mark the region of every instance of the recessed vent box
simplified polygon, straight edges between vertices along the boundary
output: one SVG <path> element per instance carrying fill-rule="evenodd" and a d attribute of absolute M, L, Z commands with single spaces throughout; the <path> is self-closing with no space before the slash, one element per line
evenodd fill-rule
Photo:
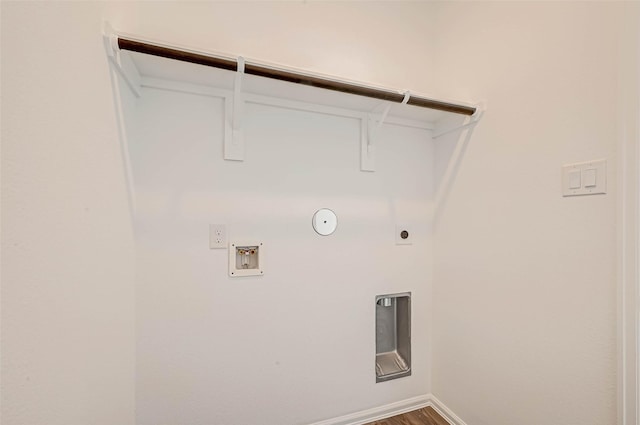
<path fill-rule="evenodd" d="M 382 382 L 411 375 L 411 293 L 404 293 L 376 296 L 376 362 L 375 366 L 376 374 L 376 382 Z"/>

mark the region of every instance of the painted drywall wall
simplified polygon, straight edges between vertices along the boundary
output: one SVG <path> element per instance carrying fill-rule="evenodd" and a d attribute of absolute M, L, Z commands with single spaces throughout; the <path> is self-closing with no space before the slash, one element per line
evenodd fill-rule
<path fill-rule="evenodd" d="M 621 5 L 603 4 L 387 4 L 362 5 L 307 2 L 286 4 L 180 3 L 2 3 L 2 423 L 133 423 L 133 278 L 131 274 L 131 239 L 124 216 L 126 200 L 107 71 L 98 36 L 102 18 L 110 21 L 118 29 L 176 43 L 249 56 L 299 67 L 453 98 L 489 100 L 490 109 L 469 146 L 444 211 L 440 239 L 451 238 L 439 257 L 442 284 L 435 289 L 441 308 L 434 312 L 439 331 L 434 392 L 470 424 L 531 423 L 613 423 L 613 366 L 613 223 L 610 200 L 576 200 L 567 208 L 557 199 L 560 163 L 610 154 L 613 149 L 610 100 L 611 34 L 616 31 L 611 12 Z M 77 199 L 90 200 L 91 220 L 74 214 Z M 536 241 L 526 252 L 516 250 L 524 239 Z M 544 421 L 534 410 L 549 401 Z M 551 93 L 554 103 L 542 102 L 541 93 Z M 545 307 L 544 315 L 532 307 L 535 302 Z M 83 53 L 71 54 L 65 41 Z M 569 248 L 568 265 L 559 262 Z M 523 112 L 513 107 L 525 99 Z M 590 248 L 587 264 L 580 257 Z M 575 106 L 584 113 L 568 114 Z"/>
<path fill-rule="evenodd" d="M 377 172 L 360 172 L 360 123 L 357 119 L 248 103 L 244 109 L 243 126 L 246 153 L 244 162 L 223 161 L 224 112 L 222 99 L 145 87 L 137 103 L 129 140 L 136 200 L 135 228 L 137 252 L 136 319 L 136 411 L 138 424 L 175 423 L 306 424 L 427 394 L 429 381 L 428 320 L 432 250 L 430 226 L 433 191 L 433 147 L 428 130 L 387 125 L 376 142 Z M 375 295 L 411 291 L 413 297 L 412 376 L 379 384 L 375 383 Z M 209 223 L 226 224 L 230 243 L 262 243 L 265 273 L 255 277 L 230 277 L 228 249 L 209 249 Z M 310 224 L 315 211 L 326 206 L 338 215 L 338 230 L 327 238 L 317 235 Z M 413 245 L 395 245 L 395 225 L 411 224 Z"/>
<path fill-rule="evenodd" d="M 319 186 L 317 160 L 311 161 L 311 168 L 296 166 L 302 148 L 312 151 L 312 145 L 298 145 L 274 129 L 266 142 L 258 157 L 248 149 L 247 167 L 253 158 L 269 158 L 272 164 L 257 175 L 248 168 L 249 185 L 274 179 L 275 170 L 289 170 L 286 176 L 301 175 L 296 181 L 282 175 L 279 181 L 292 183 L 287 192 L 275 198 L 277 184 L 256 187 L 269 196 L 241 200 L 225 192 L 242 194 L 252 189 L 230 183 L 223 194 L 210 178 L 204 182 L 184 181 L 178 190 L 181 196 L 196 189 L 219 201 L 217 216 L 209 201 L 203 201 L 206 208 L 194 219 L 194 204 L 187 207 L 188 216 L 168 223 L 166 228 L 193 227 L 186 239 L 174 234 L 176 245 L 195 255 L 189 259 L 179 255 L 178 264 L 157 260 L 171 239 L 154 246 L 162 230 L 153 226 L 138 236 L 139 243 L 137 303 L 137 415 L 139 423 L 152 423 L 161 418 L 192 423 L 308 423 L 428 393 L 427 308 L 415 308 L 414 371 L 412 378 L 375 386 L 372 361 L 360 361 L 373 353 L 372 306 L 369 298 L 377 293 L 416 290 L 416 306 L 425 307 L 428 301 L 429 259 L 425 238 L 418 246 L 425 261 L 400 256 L 394 266 L 362 272 L 346 267 L 334 251 L 323 275 L 315 262 L 302 258 L 288 277 L 286 263 L 275 262 L 287 251 L 294 258 L 299 247 L 284 243 L 293 235 L 291 242 L 314 243 L 309 223 L 319 197 L 343 212 L 339 228 L 354 231 L 337 246 L 353 248 L 353 263 L 371 264 L 370 254 L 355 249 L 353 240 L 367 227 L 378 259 L 388 247 L 394 218 L 409 213 L 410 205 L 400 198 L 386 198 L 384 208 L 378 195 L 386 189 L 378 184 L 372 193 L 363 182 L 357 191 L 336 187 L 334 178 L 331 193 Z M 365 81 L 425 92 L 430 62 L 424 43 L 412 33 L 423 24 L 423 5 L 374 4 L 367 7 L 341 3 L 225 4 L 152 5 L 139 4 L 112 15 L 111 24 L 119 30 L 178 44 L 216 50 Z M 206 250 L 206 225 L 216 221 L 230 224 L 230 233 L 249 240 L 257 234 L 273 242 L 267 253 L 271 284 L 261 287 L 227 285 L 225 253 Z M 350 122 L 350 136 L 338 154 L 350 158 L 349 167 L 338 165 L 342 177 L 365 178 L 358 170 L 357 122 Z M 234 313 L 237 304 L 215 296 L 219 291 L 231 299 L 243 299 L 243 319 L 239 319 L 240 334 L 219 325 Z M 175 269 L 155 269 L 148 264 L 191 269 L 182 297 L 175 297 Z M 137 207 L 141 215 L 150 204 L 149 192 L 135 173 Z M 344 121 L 326 121 L 328 127 L 297 129 L 296 138 L 324 134 L 334 126 L 344 129 Z M 219 144 L 200 146 L 191 159 L 199 161 L 220 152 Z M 190 26 L 167 31 L 165 23 L 180 15 Z M 186 319 L 166 328 L 166 307 Z M 421 264 L 419 275 L 397 267 L 411 259 Z M 315 311 L 308 303 L 281 305 L 297 295 L 317 306 Z M 337 345 L 344 345 L 343 363 L 336 365 Z M 302 345 L 289 338 L 302 334 L 312 339 Z M 206 127 L 199 130 L 207 141 L 215 131 Z M 148 229 L 151 217 L 143 215 L 139 226 Z M 221 341 L 232 342 L 233 350 L 219 350 Z M 336 270 L 343 270 L 349 279 L 331 277 Z M 261 408 L 245 409 L 248 397 Z M 254 358 L 256 340 L 264 357 Z M 411 213 L 427 212 L 429 206 L 418 206 Z M 192 355 L 185 354 L 180 341 L 189 345 Z M 279 119 L 278 130 L 289 125 L 286 119 Z M 385 34 L 376 29 L 383 23 L 390 31 Z M 382 235 L 372 231 L 379 227 L 390 229 Z M 291 323 L 285 322 L 291 313 L 300 316 Z M 424 221 L 418 218 L 415 224 L 425 232 Z M 160 350 L 169 341 L 175 342 L 170 349 Z M 358 226 L 355 216 L 367 217 Z M 189 302 L 200 299 L 197 310 Z M 201 338 L 208 331 L 217 338 Z M 365 200 L 355 193 L 370 193 Z M 217 116 L 213 107 L 206 116 Z M 383 172 L 368 176 L 379 179 Z M 214 392 L 216 403 L 209 402 Z M 194 330 L 185 334 L 188 325 Z"/>
<path fill-rule="evenodd" d="M 429 45 L 414 33 L 424 27 L 427 5 L 407 4 L 278 3 L 192 3 L 50 2 L 44 3 L 2 2 L 2 234 L 2 424 L 134 423 L 134 260 L 124 177 L 108 69 L 101 43 L 102 20 L 110 21 L 116 29 L 174 43 L 237 54 L 364 81 L 427 92 L 431 75 Z M 357 401 L 358 406 L 373 407 L 387 396 Z M 347 411 L 353 407 L 338 403 L 335 411 Z"/>
<path fill-rule="evenodd" d="M 616 278 L 617 256 L 616 235 L 618 114 L 617 81 L 620 61 L 618 43 L 624 15 L 638 11 L 624 3 L 440 3 L 435 6 L 437 28 L 434 60 L 438 64 L 437 89 L 452 95 L 488 100 L 489 108 L 466 151 L 435 230 L 437 251 L 435 256 L 433 394 L 470 425 L 616 424 Z M 563 199 L 560 188 L 560 172 L 562 164 L 600 158 L 608 159 L 607 195 Z"/>
<path fill-rule="evenodd" d="M 134 424 L 134 246 L 109 73 L 99 34 L 102 16 L 96 4 L 68 3 L 2 2 L 2 349 L 1 422 L 6 425 L 33 424 Z"/>
<path fill-rule="evenodd" d="M 172 44 L 251 58 L 330 75 L 428 94 L 434 71 L 431 59 L 431 43 L 423 37 L 415 35 L 431 32 L 429 5 L 409 2 L 372 2 L 365 5 L 355 2 L 263 2 L 259 1 L 241 2 L 163 2 L 107 3 L 104 14 L 116 29 Z"/>

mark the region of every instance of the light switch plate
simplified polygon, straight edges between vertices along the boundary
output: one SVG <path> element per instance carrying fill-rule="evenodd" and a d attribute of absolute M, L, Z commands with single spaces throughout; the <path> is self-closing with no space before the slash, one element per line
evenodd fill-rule
<path fill-rule="evenodd" d="M 606 159 L 596 160 L 571 164 L 567 164 L 562 167 L 562 194 L 564 197 L 585 195 L 606 194 Z"/>

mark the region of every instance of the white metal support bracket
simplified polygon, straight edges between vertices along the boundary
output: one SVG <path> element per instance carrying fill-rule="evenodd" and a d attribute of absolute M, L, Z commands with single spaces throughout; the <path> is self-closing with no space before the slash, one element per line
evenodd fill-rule
<path fill-rule="evenodd" d="M 224 160 L 243 161 L 245 149 L 244 144 L 244 135 L 242 125 L 244 110 L 244 99 L 242 91 L 242 85 L 244 73 L 245 62 L 243 57 L 237 57 L 237 70 L 234 83 L 233 99 L 231 105 L 228 96 L 225 100 L 225 113 L 226 117 L 225 124 L 224 153 Z"/>
<path fill-rule="evenodd" d="M 361 123 L 361 171 L 375 171 L 375 142 L 378 137 L 392 105 L 391 103 L 387 103 L 381 115 L 379 121 L 375 119 L 372 113 L 367 114 L 366 121 L 363 119 Z M 410 98 L 410 92 L 406 91 L 404 94 L 404 98 L 401 104 L 406 104 Z"/>
<path fill-rule="evenodd" d="M 109 61 L 116 71 L 123 79 L 136 97 L 140 97 L 141 78 L 137 68 L 128 54 L 122 54 L 118 46 L 118 38 L 116 33 L 109 23 L 105 22 L 103 25 L 103 41 L 105 50 Z"/>
<path fill-rule="evenodd" d="M 124 166 L 126 182 L 129 198 L 129 205 L 131 216 L 135 215 L 136 209 L 136 198 L 135 187 L 131 163 L 129 153 L 128 133 L 126 123 L 126 116 L 123 105 L 123 97 L 127 92 L 120 89 L 123 80 L 136 98 L 140 96 L 141 78 L 135 66 L 128 55 L 121 55 L 117 43 L 117 37 L 108 22 L 105 22 L 103 28 L 103 41 L 109 64 L 111 87 L 114 98 L 115 115 L 117 126 L 121 152 Z M 120 60 L 126 57 L 130 62 L 121 62 Z M 120 66 L 124 63 L 128 63 L 127 68 Z"/>
<path fill-rule="evenodd" d="M 469 116 L 462 125 L 458 125 L 448 129 L 441 131 L 431 137 L 434 139 L 436 139 L 447 134 L 468 128 L 472 128 L 479 122 L 483 115 L 486 110 L 486 102 L 481 102 L 476 105 L 476 110 L 473 115 Z"/>

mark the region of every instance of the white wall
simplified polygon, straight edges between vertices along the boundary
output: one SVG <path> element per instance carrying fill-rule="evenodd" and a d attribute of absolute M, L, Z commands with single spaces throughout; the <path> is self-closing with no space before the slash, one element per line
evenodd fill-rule
<path fill-rule="evenodd" d="M 489 109 L 473 136 L 441 215 L 436 231 L 436 272 L 434 292 L 434 336 L 433 393 L 445 404 L 471 425 L 616 424 L 616 204 L 616 148 L 618 141 L 618 40 L 623 14 L 635 13 L 630 4 L 590 3 L 440 3 L 435 5 L 437 26 L 434 58 L 439 70 L 436 87 L 449 95 L 488 100 Z M 560 188 L 560 165 L 598 158 L 608 158 L 607 195 L 562 199 Z"/>
<path fill-rule="evenodd" d="M 101 46 L 101 20 L 109 21 L 119 30 L 184 45 L 222 51 L 376 83 L 427 91 L 430 66 L 428 47 L 414 32 L 423 26 L 427 6 L 416 4 L 373 4 L 309 3 L 247 4 L 225 3 L 53 3 L 2 2 L 3 173 L 2 368 L 2 422 L 9 424 L 39 424 L 132 423 L 134 414 L 134 330 L 133 257 L 123 166 L 120 158 L 107 63 Z M 366 400 L 370 407 L 382 399 Z"/>
<path fill-rule="evenodd" d="M 114 105 L 107 64 L 98 32 L 101 24 L 101 11 L 93 4 L 2 3 L 2 388 L 2 410 L 0 422 L 7 425 L 30 424 L 130 424 L 134 422 L 134 250 L 124 176 L 114 117 Z"/>
<path fill-rule="evenodd" d="M 361 80 L 462 99 L 488 99 L 490 108 L 468 148 L 438 228 L 438 275 L 433 392 L 471 425 L 563 423 L 599 424 L 615 422 L 615 186 L 606 196 L 566 200 L 559 197 L 559 169 L 563 162 L 608 156 L 610 184 L 613 180 L 616 130 L 615 44 L 617 11 L 624 3 L 416 3 L 370 4 L 302 3 L 256 4 L 212 3 L 2 3 L 2 422 L 8 424 L 133 423 L 133 257 L 123 177 L 107 69 L 99 33 L 102 18 L 109 20 L 118 29 L 176 43 L 234 53 Z"/>
<path fill-rule="evenodd" d="M 430 5 L 410 2 L 372 2 L 365 6 L 356 2 L 260 2 L 228 2 L 161 2 L 111 3 L 106 6 L 104 15 L 116 29 L 172 44 L 242 56 L 355 80 L 429 93 L 434 72 L 431 51 L 431 43 L 416 34 L 427 34 L 430 30 Z"/>
<path fill-rule="evenodd" d="M 166 423 L 305 424 L 424 395 L 429 392 L 428 316 L 432 269 L 430 222 L 433 192 L 433 147 L 428 130 L 388 125 L 377 141 L 376 173 L 360 172 L 360 123 L 359 119 L 247 103 L 243 120 L 246 153 L 244 162 L 223 161 L 224 108 L 221 99 L 158 89 L 144 89 L 138 101 L 130 145 L 137 209 L 135 221 L 137 254 L 136 317 L 136 370 L 137 424 Z M 412 291 L 412 376 L 379 384 L 375 383 L 375 295 Z M 209 223 L 226 223 L 230 242 L 264 242 L 265 275 L 240 278 L 228 276 L 228 250 L 209 250 Z M 313 213 L 324 206 L 333 209 L 338 217 L 338 230 L 328 238 L 317 235 L 310 224 Z M 394 236 L 396 223 L 411 223 L 413 245 L 396 246 Z"/>
<path fill-rule="evenodd" d="M 200 182 L 191 173 L 181 179 L 139 169 L 161 165 L 148 159 L 156 146 L 136 147 L 132 136 L 132 152 L 142 148 L 143 158 L 132 153 L 139 219 L 136 224 L 138 241 L 137 334 L 137 418 L 140 424 L 169 420 L 193 423 L 309 423 L 429 393 L 427 330 L 430 274 L 426 220 L 430 206 L 415 198 L 429 199 L 430 189 L 428 144 L 410 145 L 428 136 L 423 132 L 392 133 L 407 151 L 418 155 L 396 157 L 391 146 L 380 146 L 379 156 L 390 160 L 391 168 L 370 174 L 358 171 L 358 122 L 272 112 L 269 127 L 255 129 L 245 164 L 225 163 L 220 160 L 220 140 L 213 125 L 216 107 L 191 104 L 206 101 L 198 98 L 176 102 L 177 111 L 193 111 L 200 119 L 191 121 L 197 142 L 176 171 L 192 170 L 199 163 Z M 430 54 L 410 55 L 426 47 L 413 31 L 423 23 L 424 5 L 373 4 L 366 7 L 341 3 L 227 4 L 141 4 L 113 14 L 110 22 L 119 30 L 184 45 L 217 50 L 395 87 L 426 91 Z M 414 292 L 414 365 L 413 377 L 376 386 L 373 371 L 373 295 L 408 290 Z M 265 237 L 268 247 L 268 273 L 259 286 L 231 281 L 226 276 L 226 252 L 206 249 L 206 225 L 212 222 L 228 223 L 231 234 L 241 238 Z M 168 123 L 153 134 L 169 136 L 188 119 L 166 108 L 171 100 L 158 101 L 159 94 L 151 94 L 152 103 L 144 95 L 138 110 L 148 112 L 142 131 Z M 341 235 L 318 242 L 309 225 L 312 212 L 325 205 L 339 212 Z M 395 218 L 412 218 L 421 234 L 415 249 L 394 247 L 391 237 Z M 171 188 L 174 199 L 182 199 L 178 216 L 157 218 L 149 212 L 152 205 Z M 304 256 L 288 267 L 286 257 L 299 258 L 297 245 L 320 243 L 329 262 L 325 268 Z M 167 32 L 164 23 L 179 15 L 190 25 Z M 345 251 L 353 253 L 352 264 L 369 264 L 372 269 L 362 271 L 344 262 Z M 190 271 L 176 296 L 176 270 Z M 321 144 L 330 149 L 314 159 L 306 156 Z M 165 235 L 163 229 L 188 229 L 187 236 Z M 382 267 L 377 259 L 395 255 L 394 265 Z M 410 170 L 423 177 L 417 187 L 405 172 Z M 230 177 L 236 175 L 254 180 L 237 186 Z M 141 144 L 153 142 L 148 133 L 135 135 Z M 412 261 L 421 265 L 421 273 L 407 272 Z M 306 123 L 287 130 L 290 122 Z M 176 141 L 162 138 L 169 148 Z M 167 317 L 181 317 L 168 325 Z M 224 179 L 224 189 L 213 183 Z M 331 164 L 331 151 L 338 162 Z M 232 321 L 230 328 L 219 324 Z"/>

